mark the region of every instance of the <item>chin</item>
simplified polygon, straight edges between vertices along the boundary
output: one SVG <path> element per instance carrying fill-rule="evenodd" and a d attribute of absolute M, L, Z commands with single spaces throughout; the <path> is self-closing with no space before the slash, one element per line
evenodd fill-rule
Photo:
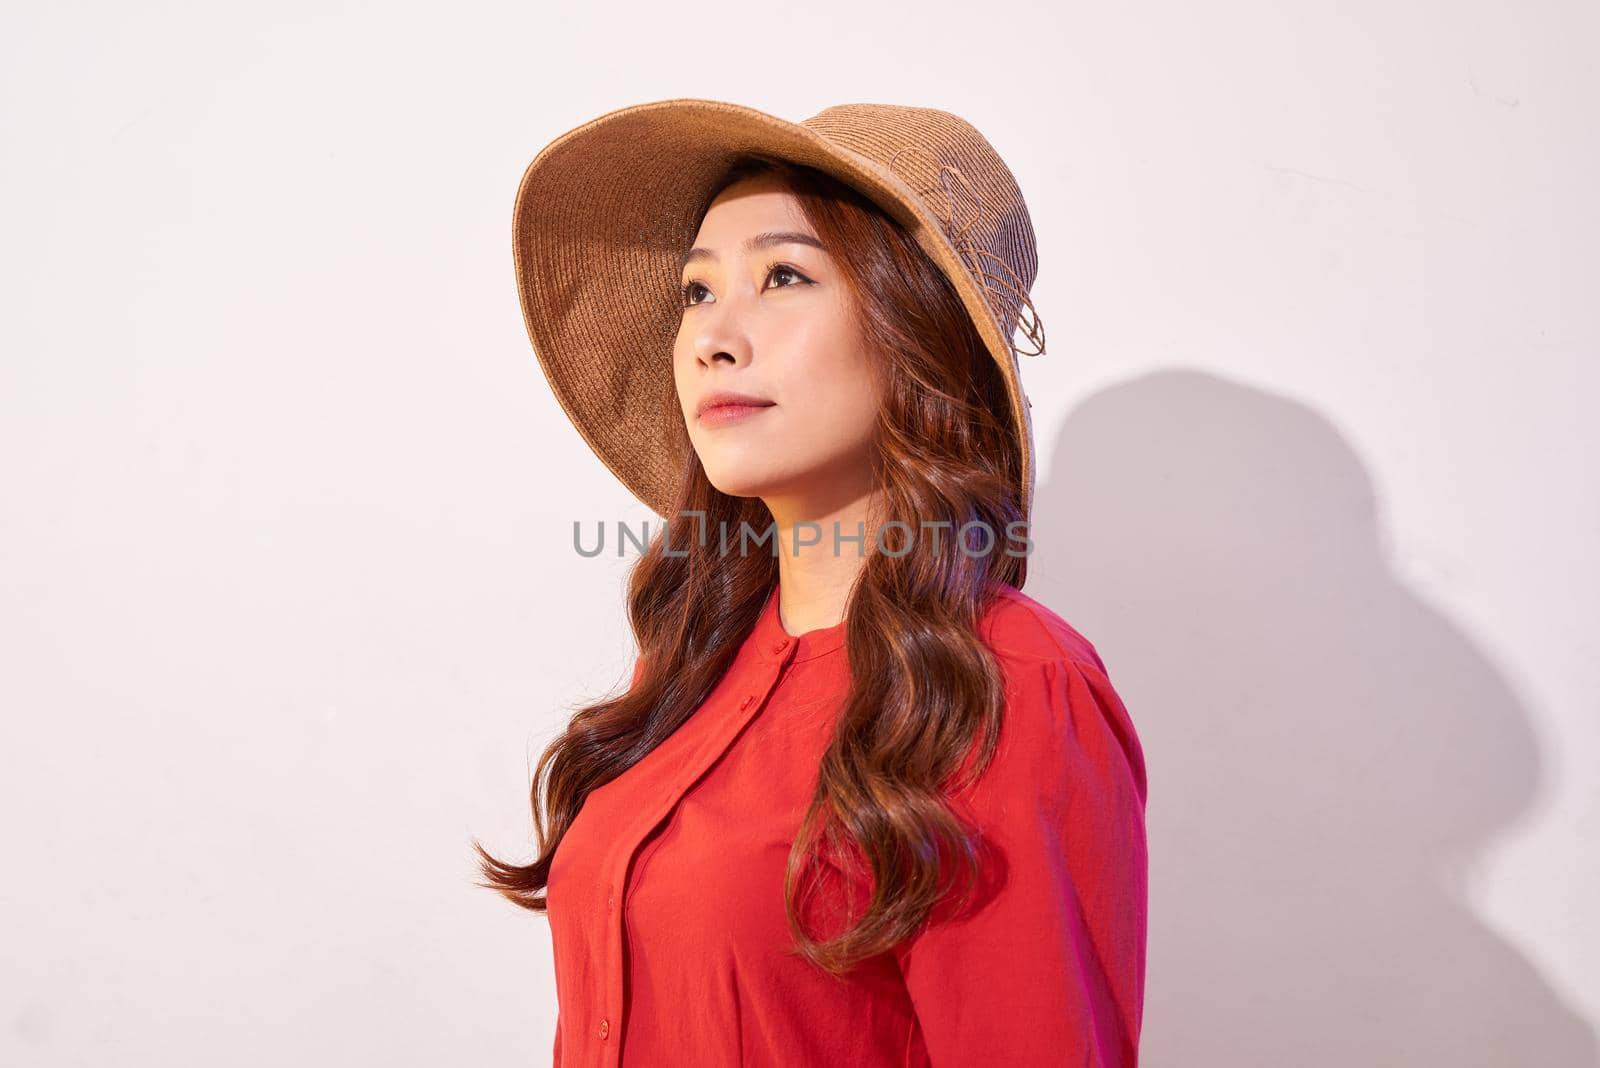
<path fill-rule="evenodd" d="M 724 495 L 735 497 L 764 497 L 774 484 L 770 479 L 746 477 L 736 475 L 715 473 L 707 469 L 707 476 L 714 488 Z"/>
<path fill-rule="evenodd" d="M 803 477 L 802 471 L 787 465 L 781 471 L 773 468 L 770 455 L 752 455 L 744 454 L 736 457 L 728 456 L 710 458 L 702 457 L 702 464 L 709 482 L 721 493 L 735 497 L 768 497 L 794 485 L 797 477 Z"/>

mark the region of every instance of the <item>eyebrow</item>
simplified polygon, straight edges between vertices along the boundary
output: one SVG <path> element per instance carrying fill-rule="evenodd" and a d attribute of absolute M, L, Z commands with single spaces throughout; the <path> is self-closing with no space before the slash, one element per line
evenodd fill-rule
<path fill-rule="evenodd" d="M 748 254 L 758 249 L 783 244 L 800 244 L 826 251 L 820 240 L 809 233 L 794 231 L 765 231 L 748 238 L 743 245 L 743 251 Z M 697 246 L 691 249 L 680 258 L 679 267 L 680 273 L 692 263 L 703 260 L 713 260 L 718 258 L 715 252 L 707 248 Z"/>

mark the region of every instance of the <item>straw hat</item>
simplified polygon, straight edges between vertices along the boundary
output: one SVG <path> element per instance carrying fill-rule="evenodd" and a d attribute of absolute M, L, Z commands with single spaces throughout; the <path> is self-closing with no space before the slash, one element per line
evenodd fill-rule
<path fill-rule="evenodd" d="M 738 153 L 754 152 L 816 168 L 859 190 L 905 227 L 952 282 L 1004 377 L 1023 457 L 1021 495 L 1025 515 L 1031 514 L 1035 469 L 1031 414 L 1020 381 L 1018 356 L 1044 353 L 1043 330 L 1027 296 L 1037 272 L 1036 238 L 1016 179 L 986 139 L 964 119 L 937 109 L 863 103 L 832 106 L 797 124 L 736 104 L 700 99 L 673 99 L 615 109 L 564 134 L 540 151 L 522 176 L 514 208 L 514 259 L 519 295 L 530 340 L 560 404 L 592 449 L 632 493 L 663 518 L 673 509 L 689 445 L 675 391 L 670 356 L 681 315 L 679 258 L 691 246 L 715 182 Z M 1029 344 L 1020 347 L 1011 340 L 1019 327 Z"/>

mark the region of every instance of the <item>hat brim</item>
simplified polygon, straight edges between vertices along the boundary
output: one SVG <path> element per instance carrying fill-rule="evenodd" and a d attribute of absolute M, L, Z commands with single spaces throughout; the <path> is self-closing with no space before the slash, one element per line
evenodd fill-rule
<path fill-rule="evenodd" d="M 816 168 L 858 189 L 904 227 L 949 278 L 1003 374 L 1021 449 L 1024 516 L 1030 512 L 1035 478 L 1031 413 L 1021 387 L 1016 356 L 990 306 L 937 219 L 898 174 L 806 127 L 742 105 L 701 99 L 673 99 L 621 108 L 577 127 L 547 145 L 527 167 L 519 185 L 513 213 L 513 253 L 518 292 L 530 341 L 560 406 L 594 452 L 626 487 L 658 516 L 667 517 L 674 506 L 690 446 L 674 387 L 671 354 L 681 315 L 679 258 L 694 240 L 711 186 L 739 154 L 755 152 Z"/>

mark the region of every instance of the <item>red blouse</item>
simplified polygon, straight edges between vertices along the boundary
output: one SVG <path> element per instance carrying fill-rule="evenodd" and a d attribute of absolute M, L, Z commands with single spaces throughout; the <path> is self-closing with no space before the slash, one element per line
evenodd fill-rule
<path fill-rule="evenodd" d="M 999 747 L 982 779 L 954 799 L 955 808 L 1003 856 L 1004 880 L 964 916 L 929 923 L 914 938 L 837 979 L 794 954 L 784 909 L 782 876 L 849 680 L 844 623 L 793 637 L 782 628 L 775 590 L 731 667 L 700 709 L 635 767 L 590 793 L 552 860 L 547 892 L 559 1010 L 554 1050 L 556 1066 L 892 1066 L 898 1068 L 1060 1065 L 1136 1066 L 1144 987 L 1147 891 L 1145 759 L 1133 725 L 1092 644 L 1052 611 L 1008 585 L 984 614 L 979 633 L 1004 667 L 1007 702 Z M 842 929 L 806 923 L 813 936 Z"/>

